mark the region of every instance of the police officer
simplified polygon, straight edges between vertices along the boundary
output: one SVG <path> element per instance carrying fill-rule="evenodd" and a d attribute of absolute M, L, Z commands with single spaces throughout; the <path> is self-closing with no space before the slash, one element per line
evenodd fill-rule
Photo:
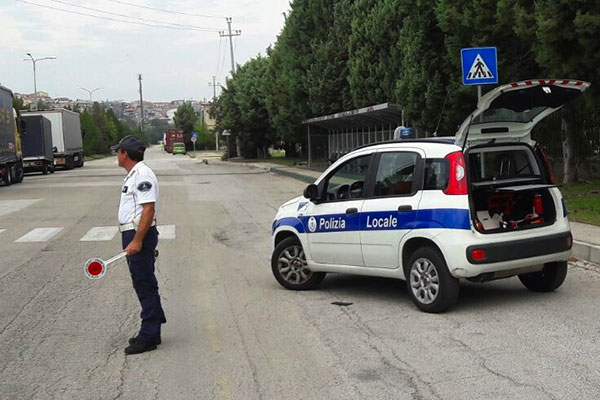
<path fill-rule="evenodd" d="M 154 274 L 155 250 L 158 240 L 158 232 L 156 226 L 155 214 L 159 191 L 157 178 L 151 169 L 143 162 L 145 147 L 142 141 L 131 135 L 125 137 L 117 144 L 110 148 L 117 153 L 118 165 L 127 171 L 122 188 L 118 215 L 119 223 L 119 229 L 122 235 L 122 245 L 127 254 L 127 259 L 134 288 L 142 308 L 141 315 L 142 323 L 138 334 L 129 340 L 129 346 L 125 348 L 125 354 L 137 354 L 156 349 L 161 342 L 161 324 L 167 322 L 162 308 L 158 288 L 158 283 Z"/>

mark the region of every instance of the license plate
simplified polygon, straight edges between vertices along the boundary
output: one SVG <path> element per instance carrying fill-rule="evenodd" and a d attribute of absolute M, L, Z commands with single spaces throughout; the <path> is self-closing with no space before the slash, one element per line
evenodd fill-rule
<path fill-rule="evenodd" d="M 63 159 L 55 159 L 55 164 L 58 165 L 63 165 L 65 164 L 65 160 Z"/>

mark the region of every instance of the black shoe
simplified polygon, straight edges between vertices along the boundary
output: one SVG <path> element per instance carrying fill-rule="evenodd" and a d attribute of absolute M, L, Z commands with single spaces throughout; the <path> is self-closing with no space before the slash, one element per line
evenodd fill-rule
<path fill-rule="evenodd" d="M 151 351 L 156 349 L 157 348 L 157 344 L 153 342 L 147 342 L 137 339 L 136 340 L 136 341 L 124 350 L 126 354 L 138 354 L 143 353 L 147 351 Z"/>
<path fill-rule="evenodd" d="M 129 344 L 132 345 L 139 340 L 138 339 L 137 337 L 133 337 L 128 340 Z M 156 345 L 160 345 L 161 343 L 161 337 L 159 336 L 158 338 L 154 340 L 154 342 Z"/>

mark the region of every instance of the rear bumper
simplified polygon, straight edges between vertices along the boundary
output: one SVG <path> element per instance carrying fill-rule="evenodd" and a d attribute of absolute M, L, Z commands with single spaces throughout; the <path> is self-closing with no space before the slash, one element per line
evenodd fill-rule
<path fill-rule="evenodd" d="M 466 252 L 467 260 L 472 264 L 478 265 L 511 261 L 535 257 L 545 256 L 557 253 L 563 253 L 570 250 L 573 242 L 571 232 L 567 231 L 562 233 L 530 238 L 498 243 L 480 244 L 467 247 Z M 482 259 L 474 259 L 472 255 L 474 250 L 482 250 L 485 255 Z"/>

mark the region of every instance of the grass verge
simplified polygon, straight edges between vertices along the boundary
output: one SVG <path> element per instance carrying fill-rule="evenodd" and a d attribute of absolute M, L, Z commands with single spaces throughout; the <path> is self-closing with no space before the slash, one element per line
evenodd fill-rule
<path fill-rule="evenodd" d="M 570 184 L 563 185 L 561 189 L 564 199 L 566 207 L 569 213 L 569 221 L 580 222 L 600 226 L 600 179 L 594 179 L 586 183 Z"/>

